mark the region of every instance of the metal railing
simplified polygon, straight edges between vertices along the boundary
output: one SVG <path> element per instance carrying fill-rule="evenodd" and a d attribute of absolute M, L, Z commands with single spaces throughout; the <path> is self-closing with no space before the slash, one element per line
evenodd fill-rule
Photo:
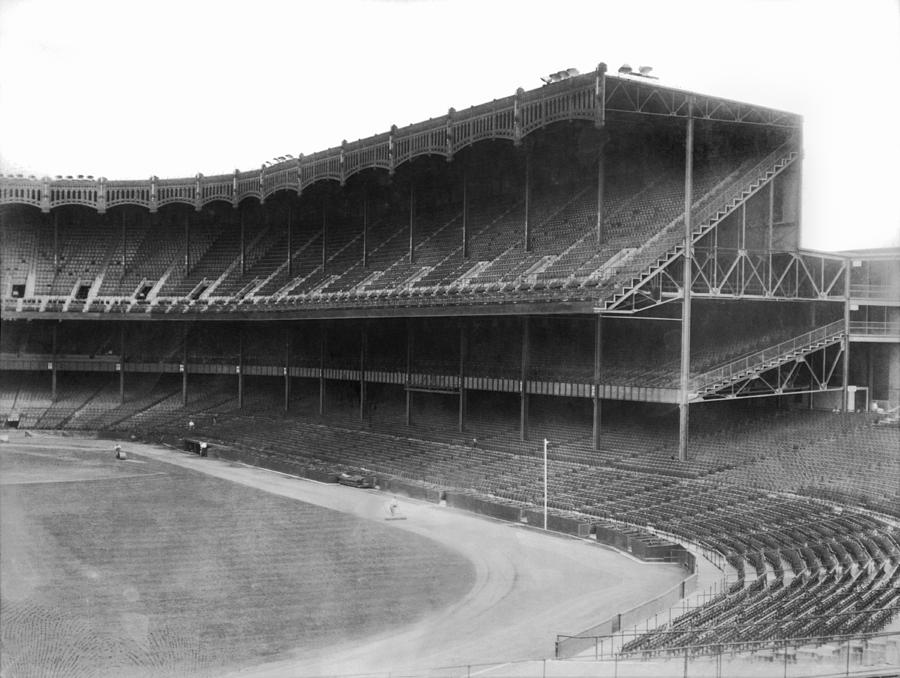
<path fill-rule="evenodd" d="M 897 286 L 887 285 L 857 284 L 851 284 L 850 289 L 850 297 L 861 299 L 879 299 L 900 302 L 900 290 Z"/>
<path fill-rule="evenodd" d="M 850 321 L 850 334 L 873 336 L 893 337 L 900 340 L 900 321 L 887 322 L 867 321 Z"/>
<path fill-rule="evenodd" d="M 645 678 L 650 675 L 660 678 L 675 678 L 767 675 L 788 678 L 803 678 L 849 676 L 878 676 L 895 675 L 897 668 L 897 653 L 900 649 L 900 631 L 853 635 L 829 639 L 813 637 L 786 641 L 771 641 L 764 646 L 751 649 L 738 643 L 722 643 L 705 646 L 705 651 L 697 653 L 682 650 L 669 656 L 645 660 L 638 658 L 623 658 L 616 654 L 591 650 L 581 657 L 565 660 L 542 658 L 518 658 L 463 664 L 349 674 L 330 674 L 330 678 L 471 678 L 475 676 L 490 677 L 515 675 L 521 678 L 557 678 L 579 676 L 598 678 Z"/>
<path fill-rule="evenodd" d="M 789 354 L 804 350 L 817 342 L 830 340 L 842 334 L 844 329 L 844 320 L 838 320 L 799 336 L 733 361 L 700 375 L 692 380 L 691 385 L 692 391 L 702 389 L 710 385 L 731 379 L 752 369 Z"/>

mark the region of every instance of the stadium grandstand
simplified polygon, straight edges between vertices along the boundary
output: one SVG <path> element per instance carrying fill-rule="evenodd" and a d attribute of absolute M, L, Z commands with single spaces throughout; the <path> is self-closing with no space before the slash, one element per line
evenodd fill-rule
<path fill-rule="evenodd" d="M 898 626 L 900 602 L 900 250 L 825 252 L 801 247 L 802 119 L 795 114 L 671 88 L 649 79 L 611 74 L 602 63 L 594 72 L 564 77 L 545 86 L 318 152 L 227 175 L 133 181 L 90 177 L 0 177 L 2 327 L 0 415 L 8 427 L 86 431 L 177 444 L 189 436 L 257 465 L 313 477 L 318 473 L 375 474 L 383 486 L 437 502 L 454 492 L 484 512 L 539 522 L 545 494 L 550 526 L 597 540 L 616 531 L 682 545 L 718 563 L 729 586 L 701 605 L 617 641 L 618 657 L 650 661 L 730 643 L 745 650 L 780 643 L 864 638 Z"/>

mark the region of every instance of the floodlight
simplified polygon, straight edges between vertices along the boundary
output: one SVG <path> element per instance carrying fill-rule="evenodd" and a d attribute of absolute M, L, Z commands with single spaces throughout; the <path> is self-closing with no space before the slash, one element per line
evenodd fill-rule
<path fill-rule="evenodd" d="M 633 70 L 631 66 L 630 65 L 626 63 L 619 67 L 618 72 L 621 74 L 625 75 L 632 74 Z"/>

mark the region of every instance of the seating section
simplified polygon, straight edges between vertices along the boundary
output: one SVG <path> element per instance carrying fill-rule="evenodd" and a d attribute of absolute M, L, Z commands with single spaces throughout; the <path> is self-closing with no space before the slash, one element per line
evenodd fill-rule
<path fill-rule="evenodd" d="M 522 180 L 513 178 L 499 193 L 471 198 L 465 220 L 468 231 L 467 252 L 462 245 L 462 202 L 429 203 L 415 211 L 414 256 L 410 262 L 409 206 L 392 203 L 373 215 L 366 238 L 367 260 L 362 257 L 361 216 L 352 210 L 330 216 L 325 235 L 320 213 L 294 215 L 290 240 L 281 215 L 262 224 L 260 212 L 252 212 L 246 234 L 243 272 L 240 265 L 240 230 L 233 217 L 218 210 L 191 218 L 189 265 L 185 267 L 185 223 L 176 213 L 160 213 L 159 218 L 126 220 L 124 250 L 120 229 L 101 220 L 62 227 L 56 243 L 51 228 L 28 223 L 24 217 L 5 229 L 3 237 L 13 243 L 11 265 L 4 264 L 4 299 L 11 295 L 10 280 L 28 278 L 28 264 L 34 264 L 34 296 L 39 310 L 83 311 L 86 305 L 70 302 L 76 282 L 92 285 L 100 279 L 90 311 L 143 313 L 220 312 L 238 309 L 285 310 L 308 303 L 341 306 L 399 304 L 461 303 L 525 299 L 585 299 L 614 292 L 654 261 L 667 241 L 656 236 L 670 229 L 684 209 L 681 169 L 638 171 L 632 167 L 627 174 L 608 176 L 604 202 L 603 243 L 596 244 L 597 192 L 594 178 L 584 177 L 566 183 L 537 186 L 532 190 L 528 208 L 529 242 L 525 242 L 525 207 Z M 760 158 L 738 155 L 728 161 L 697 165 L 694 180 L 696 208 L 710 202 Z M 151 286 L 147 300 L 133 300 L 141 283 Z M 291 267 L 286 263 L 290 243 Z"/>
<path fill-rule="evenodd" d="M 9 228 L 5 221 L 3 228 L 0 232 L 0 249 L 3 253 L 0 263 L 0 287 L 3 297 L 7 298 L 12 297 L 12 285 L 26 285 L 34 262 L 36 258 L 37 238 L 39 227 L 37 223 L 27 221 L 18 228 Z M 21 218 L 25 221 L 27 217 L 24 213 Z"/>

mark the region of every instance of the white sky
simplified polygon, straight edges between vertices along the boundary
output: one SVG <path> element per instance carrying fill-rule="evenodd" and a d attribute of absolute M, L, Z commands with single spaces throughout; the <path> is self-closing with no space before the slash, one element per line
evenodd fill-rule
<path fill-rule="evenodd" d="M 541 85 L 540 76 L 572 66 L 586 73 L 604 60 L 613 72 L 623 63 L 653 65 L 662 83 L 800 113 L 805 117 L 804 246 L 825 249 L 900 245 L 900 0 L 550 1 L 433 0 L 416 2 L 363 0 L 280 1 L 274 0 L 0 0 L 0 171 L 42 175 L 91 174 L 115 179 L 206 175 L 254 168 L 276 155 L 309 153 L 427 118 Z"/>

